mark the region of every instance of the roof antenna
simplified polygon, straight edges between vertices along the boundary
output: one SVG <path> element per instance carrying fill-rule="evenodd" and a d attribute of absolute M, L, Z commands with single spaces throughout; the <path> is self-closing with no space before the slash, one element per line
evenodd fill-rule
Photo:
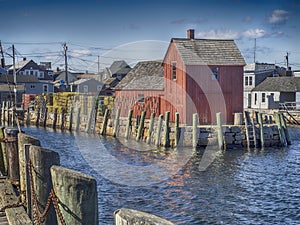
<path fill-rule="evenodd" d="M 254 63 L 256 63 L 256 38 L 254 38 Z"/>

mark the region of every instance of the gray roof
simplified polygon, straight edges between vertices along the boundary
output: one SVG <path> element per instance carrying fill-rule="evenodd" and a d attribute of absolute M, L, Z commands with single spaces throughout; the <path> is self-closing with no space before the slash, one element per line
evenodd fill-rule
<path fill-rule="evenodd" d="M 69 84 L 74 85 L 79 85 L 84 83 L 88 81 L 90 81 L 94 82 L 98 84 L 102 84 L 102 83 L 95 79 L 91 78 L 82 78 L 84 79 L 80 79 L 75 81 Z"/>
<path fill-rule="evenodd" d="M 280 92 L 300 92 L 300 77 L 267 77 L 265 80 L 252 90 L 253 91 L 266 91 L 271 92 L 269 91 Z"/>
<path fill-rule="evenodd" d="M 18 70 L 22 68 L 26 65 L 31 61 L 33 60 L 21 60 L 23 61 L 16 62 L 15 65 L 15 69 Z M 11 65 L 8 70 L 13 70 L 13 65 Z"/>
<path fill-rule="evenodd" d="M 118 72 L 120 69 L 128 67 L 126 68 L 130 68 L 128 64 L 123 60 L 119 60 L 121 61 L 114 61 L 109 68 L 112 75 Z"/>
<path fill-rule="evenodd" d="M 124 77 L 116 87 L 115 89 L 130 90 L 163 90 L 164 88 L 164 72 L 162 64 L 162 61 L 141 61 L 143 62 L 138 62 L 134 68 Z"/>
<path fill-rule="evenodd" d="M 18 75 L 16 76 L 17 80 L 17 83 L 39 83 L 39 79 L 34 75 Z M 7 81 L 12 84 L 14 81 L 13 75 L 0 75 L 0 83 L 7 83 Z"/>
<path fill-rule="evenodd" d="M 174 43 L 183 61 L 187 65 L 244 65 L 246 64 L 242 55 L 234 41 L 235 40 L 224 40 L 202 39 L 182 39 L 174 38 L 170 41 Z"/>

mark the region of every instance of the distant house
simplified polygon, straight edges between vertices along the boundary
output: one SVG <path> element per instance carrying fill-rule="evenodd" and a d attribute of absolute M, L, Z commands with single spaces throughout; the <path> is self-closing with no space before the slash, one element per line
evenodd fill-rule
<path fill-rule="evenodd" d="M 55 78 L 56 81 L 60 81 L 61 83 L 66 84 L 67 79 L 69 84 L 77 80 L 78 80 L 77 76 L 78 75 L 69 71 L 68 70 L 68 75 L 66 78 L 66 74 L 65 71 L 60 71 L 56 73 Z"/>
<path fill-rule="evenodd" d="M 100 82 L 94 79 L 80 79 L 75 81 L 71 83 L 70 82 L 70 87 L 72 92 L 85 93 L 97 93 L 97 94 L 102 90 L 104 85 Z"/>
<path fill-rule="evenodd" d="M 179 112 L 181 123 L 191 123 L 193 113 L 198 113 L 200 123 L 210 123 L 216 121 L 215 116 L 217 112 L 221 112 L 223 122 L 233 122 L 233 114 L 237 112 L 243 112 L 243 69 L 245 62 L 234 40 L 221 40 L 199 39 L 194 39 L 194 30 L 187 30 L 187 38 L 172 38 L 163 61 L 165 84 L 164 88 L 165 96 L 164 96 L 166 104 L 161 106 L 161 112 L 171 111 L 171 120 L 174 121 L 175 112 Z"/>
<path fill-rule="evenodd" d="M 131 68 L 124 60 L 120 60 L 118 61 L 114 61 L 110 67 L 105 68 L 101 74 L 102 80 L 105 80 L 112 77 L 115 78 L 119 78 L 117 79 L 122 80 L 131 69 Z"/>
<path fill-rule="evenodd" d="M 244 108 L 251 108 L 251 104 L 252 100 L 251 95 L 251 91 L 268 77 L 277 77 L 285 74 L 285 71 L 280 72 L 282 71 L 277 67 L 274 65 L 276 64 L 260 63 L 254 63 L 250 64 L 247 64 L 244 68 Z"/>
<path fill-rule="evenodd" d="M 265 80 L 252 90 L 251 95 L 251 108 L 256 109 L 279 109 L 280 103 L 293 102 L 300 102 L 300 77 L 269 77 L 265 79 Z"/>
<path fill-rule="evenodd" d="M 146 111 L 146 116 L 148 119 L 153 111 L 157 116 L 161 113 L 160 108 L 160 96 L 164 96 L 164 74 L 162 65 L 162 61 L 144 61 L 137 63 L 135 67 L 127 74 L 125 78 L 121 80 L 119 84 L 115 87 L 116 105 L 122 109 L 122 116 L 126 116 L 129 109 L 133 109 L 133 117 L 140 115 L 142 111 Z"/>
<path fill-rule="evenodd" d="M 32 60 L 27 60 L 25 57 L 22 61 L 16 62 L 15 67 L 12 65 L 9 67 L 7 73 L 10 75 L 12 75 L 15 68 L 16 74 L 18 76 L 29 75 L 33 75 L 37 77 L 40 80 L 47 80 L 51 81 L 53 80 L 52 75 L 53 75 L 53 71 L 48 68 L 39 65 Z"/>

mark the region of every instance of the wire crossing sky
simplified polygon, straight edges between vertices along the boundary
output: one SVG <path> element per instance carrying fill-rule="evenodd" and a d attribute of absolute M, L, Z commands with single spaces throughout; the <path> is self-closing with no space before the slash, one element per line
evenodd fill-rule
<path fill-rule="evenodd" d="M 165 0 L 139 1 L 135 0 L 121 1 L 95 0 L 77 0 L 71 1 L 59 0 L 0 0 L 1 20 L 0 40 L 6 53 L 6 62 L 11 63 L 11 45 L 14 44 L 17 51 L 17 56 L 20 61 L 23 57 L 30 58 L 38 62 L 51 61 L 54 67 L 61 67 L 64 63 L 62 46 L 66 42 L 68 46 L 68 57 L 70 69 L 84 71 L 97 72 L 97 64 L 100 63 L 100 68 L 108 67 L 114 60 L 124 59 L 133 66 L 137 61 L 152 59 L 163 59 L 169 42 L 172 37 L 186 37 L 186 29 L 195 29 L 196 38 L 229 39 L 235 40 L 247 63 L 254 63 L 254 51 L 256 62 L 276 63 L 280 66 L 286 66 L 285 56 L 289 53 L 289 63 L 292 69 L 300 69 L 300 48 L 298 42 L 300 34 L 300 29 L 298 24 L 300 20 L 300 0 L 294 0 L 256 0 L 252 1 L 234 0 L 213 0 L 204 2 L 196 0 L 179 1 L 175 0 Z M 256 49 L 254 43 L 256 38 Z"/>

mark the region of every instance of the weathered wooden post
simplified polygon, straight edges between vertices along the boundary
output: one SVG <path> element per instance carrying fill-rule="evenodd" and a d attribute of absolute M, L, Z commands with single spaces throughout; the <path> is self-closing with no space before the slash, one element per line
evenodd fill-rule
<path fill-rule="evenodd" d="M 79 131 L 80 123 L 80 116 L 81 108 L 79 107 L 78 106 L 76 116 L 75 127 L 75 131 Z"/>
<path fill-rule="evenodd" d="M 46 127 L 47 123 L 48 112 L 48 108 L 46 106 L 44 109 L 44 114 L 43 127 Z"/>
<path fill-rule="evenodd" d="M 125 134 L 125 139 L 128 139 L 129 137 L 129 136 L 131 129 L 132 120 L 133 110 L 129 110 L 128 115 Z"/>
<path fill-rule="evenodd" d="M 174 139 L 175 137 L 174 142 L 174 147 L 177 147 L 179 143 L 179 137 L 180 139 L 179 134 L 179 112 L 176 112 L 175 115 L 175 121 L 174 130 L 175 128 L 174 133 Z"/>
<path fill-rule="evenodd" d="M 33 199 L 32 206 L 33 206 L 32 211 L 32 218 L 34 218 L 34 214 L 38 207 L 41 212 L 45 212 L 44 211 L 46 207 L 49 194 L 52 188 L 51 176 L 50 171 L 51 166 L 56 165 L 60 165 L 59 153 L 36 146 L 31 145 L 29 149 L 29 157 L 31 164 L 29 162 L 29 166 L 32 166 L 31 170 L 32 174 L 31 180 L 33 183 L 33 189 L 35 189 L 30 192 L 36 194 L 36 199 Z M 45 225 L 53 225 L 57 224 L 56 215 L 55 210 L 53 206 L 51 206 L 47 216 L 45 219 Z M 70 186 L 65 186 L 68 187 Z"/>
<path fill-rule="evenodd" d="M 132 224 L 132 225 L 136 224 L 153 225 L 174 225 L 173 223 L 157 216 L 144 212 L 131 209 L 122 208 L 114 212 L 115 225 L 123 225 L 128 224 L 128 225 Z"/>
<path fill-rule="evenodd" d="M 142 135 L 142 133 L 144 128 L 144 124 L 146 113 L 146 111 L 142 111 L 141 118 L 139 124 L 137 133 L 136 137 L 136 141 L 139 141 Z"/>
<path fill-rule="evenodd" d="M 107 109 L 106 108 L 105 113 L 103 119 L 102 125 L 101 129 L 100 134 L 103 135 L 106 133 L 107 124 L 108 120 L 109 110 Z"/>
<path fill-rule="evenodd" d="M 98 202 L 97 187 L 96 180 L 92 177 L 72 170 L 57 166 L 51 166 L 51 175 L 53 184 L 53 188 L 58 201 L 59 208 L 66 224 L 79 225 L 98 225 Z"/>
<path fill-rule="evenodd" d="M 281 146 L 287 146 L 287 144 L 285 134 L 283 130 L 280 118 L 279 113 L 275 113 L 275 119 L 278 129 L 279 135 Z"/>
<path fill-rule="evenodd" d="M 20 178 L 19 171 L 19 165 L 18 146 L 18 134 L 19 130 L 17 128 L 13 127 L 10 127 L 6 128 L 6 152 L 8 163 L 8 178 L 14 182 L 18 183 Z"/>
<path fill-rule="evenodd" d="M 116 137 L 117 135 L 117 134 L 119 127 L 119 122 L 120 112 L 120 108 L 118 108 L 116 114 L 114 122 L 113 136 Z"/>
<path fill-rule="evenodd" d="M 1 112 L 1 123 L 4 124 L 5 122 L 5 101 L 2 101 Z"/>
<path fill-rule="evenodd" d="M 165 114 L 164 132 L 163 146 L 165 147 L 169 147 L 170 145 L 170 128 L 169 124 L 170 118 L 170 113 L 168 110 Z"/>
<path fill-rule="evenodd" d="M 9 124 L 9 109 L 10 105 L 9 107 L 9 101 L 6 101 L 5 114 L 5 124 L 9 125 L 7 124 Z"/>
<path fill-rule="evenodd" d="M 3 175 L 7 175 L 8 167 L 7 157 L 6 150 L 6 145 L 4 141 L 5 135 L 5 131 L 4 133 L 5 127 L 0 127 L 0 139 L 2 140 L 1 143 L 1 160 L 0 162 L 1 170 L 3 174 Z"/>
<path fill-rule="evenodd" d="M 285 117 L 284 117 L 283 113 L 278 114 L 280 115 L 280 120 L 282 127 L 283 130 L 285 134 L 287 145 L 291 145 L 291 140 L 288 129 L 286 123 Z"/>
<path fill-rule="evenodd" d="M 158 120 L 157 129 L 155 141 L 155 145 L 158 146 L 160 145 L 161 133 L 162 124 L 163 116 L 164 115 L 160 114 Z"/>
<path fill-rule="evenodd" d="M 217 113 L 216 114 L 217 126 L 218 142 L 219 149 L 223 149 L 224 147 L 223 135 L 222 126 L 221 113 L 219 112 Z"/>
<path fill-rule="evenodd" d="M 30 125 L 31 121 L 30 114 L 30 109 L 29 108 L 25 111 L 27 112 L 26 117 L 26 122 L 25 122 L 27 126 Z"/>
<path fill-rule="evenodd" d="M 54 108 L 53 117 L 53 123 L 52 128 L 55 129 L 56 129 L 57 123 L 58 109 L 59 108 Z"/>
<path fill-rule="evenodd" d="M 40 118 L 40 111 L 41 111 L 39 106 L 38 105 L 36 116 L 36 120 L 35 125 L 38 126 L 39 126 Z"/>
<path fill-rule="evenodd" d="M 151 113 L 149 125 L 149 129 L 148 131 L 146 143 L 149 144 L 151 143 L 151 137 L 153 132 L 154 122 L 155 117 L 155 113 L 153 113 L 155 112 Z"/>
<path fill-rule="evenodd" d="M 72 106 L 70 109 L 69 119 L 69 123 L 68 130 L 71 131 L 72 131 L 73 119 L 74 108 Z"/>
<path fill-rule="evenodd" d="M 65 122 L 66 110 L 63 108 L 61 111 L 61 121 L 60 128 L 62 131 L 65 127 Z"/>
<path fill-rule="evenodd" d="M 263 126 L 263 122 L 261 113 L 259 113 L 257 114 L 259 127 L 260 133 L 260 140 L 261 146 L 263 149 L 264 145 L 264 135 Z"/>
<path fill-rule="evenodd" d="M 197 147 L 198 138 L 197 137 L 198 118 L 198 114 L 196 113 L 193 114 L 192 129 L 192 146 L 193 148 Z"/>
<path fill-rule="evenodd" d="M 243 113 L 234 113 L 234 125 L 242 125 L 243 123 Z"/>
<path fill-rule="evenodd" d="M 20 190 L 22 202 L 26 201 L 25 200 L 25 199 L 29 200 L 28 197 L 26 199 L 27 194 L 25 195 L 27 183 L 27 178 L 28 180 L 27 173 L 27 169 L 28 155 L 26 158 L 25 145 L 31 145 L 40 146 L 40 142 L 39 140 L 24 133 L 18 133 L 18 148 L 19 160 L 20 180 Z"/>

